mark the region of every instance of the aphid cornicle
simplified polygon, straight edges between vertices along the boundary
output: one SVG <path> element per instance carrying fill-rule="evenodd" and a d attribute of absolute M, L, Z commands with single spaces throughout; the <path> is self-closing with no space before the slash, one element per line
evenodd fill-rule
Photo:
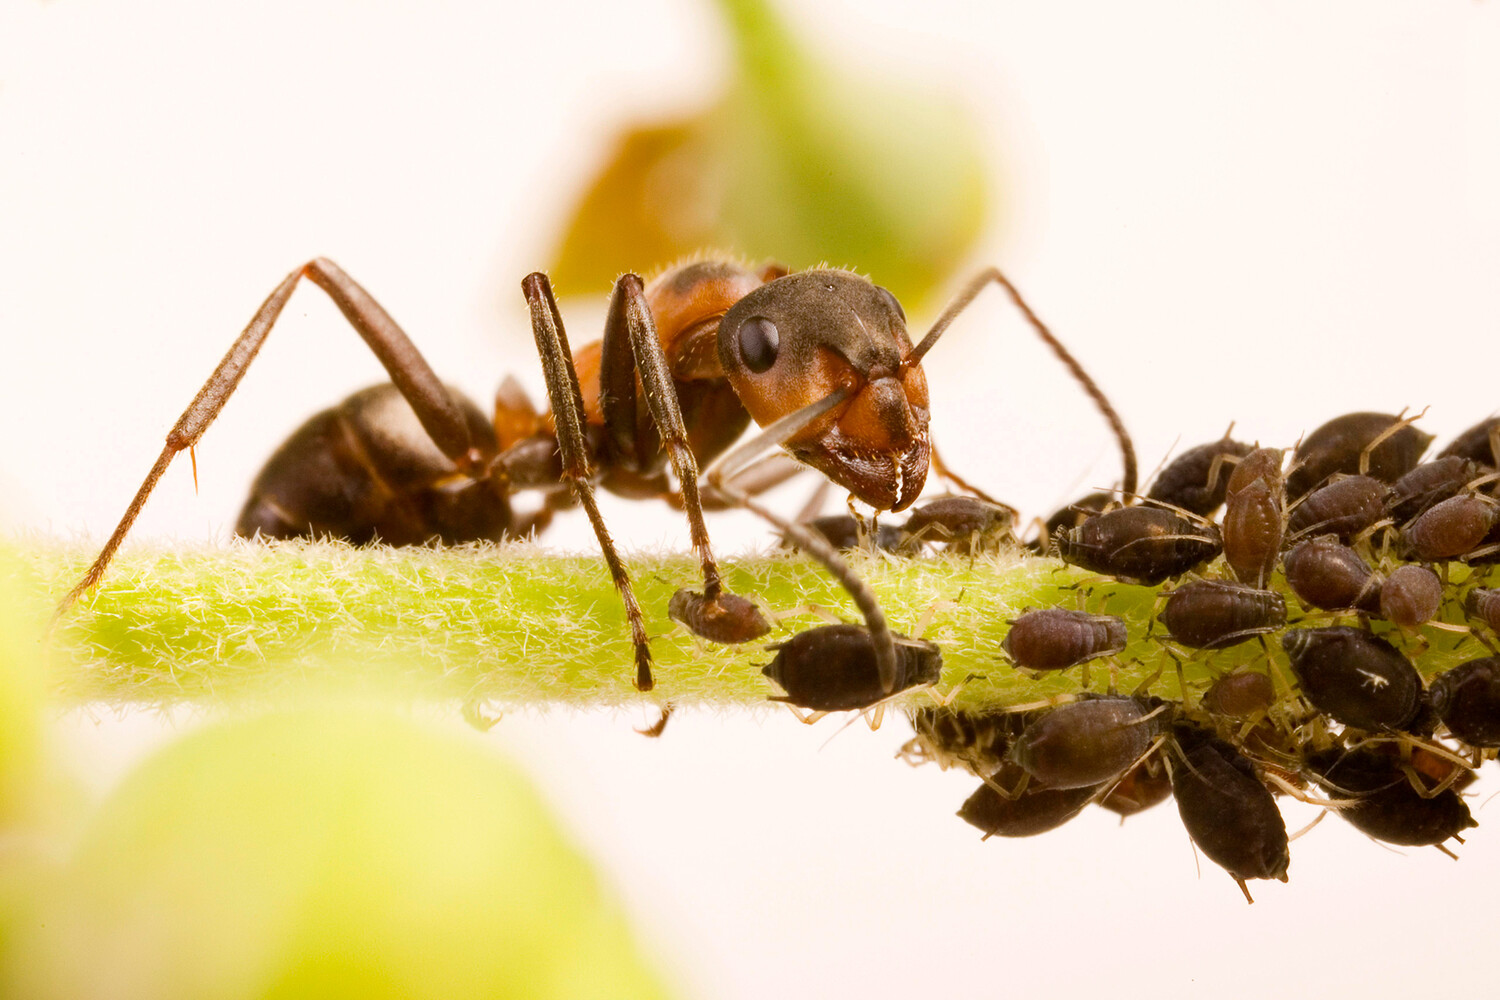
<path fill-rule="evenodd" d="M 1094 614 L 1062 608 L 1045 608 L 1026 611 L 1010 623 L 1011 627 L 1001 644 L 1003 650 L 1017 666 L 1032 670 L 1060 670 L 1123 650 L 1128 640 L 1125 623 L 1117 616 Z"/>
<path fill-rule="evenodd" d="M 1421 678 L 1407 659 L 1387 641 L 1361 629 L 1341 625 L 1321 628 L 1291 629 L 1282 635 L 1282 643 L 1305 696 L 1316 708 L 1345 725 L 1373 731 L 1404 730 L 1419 717 L 1424 699 Z"/>
<path fill-rule="evenodd" d="M 1226 870 L 1240 886 L 1248 901 L 1254 903 L 1244 882 L 1249 879 L 1275 879 L 1286 882 L 1290 858 L 1287 830 L 1273 797 L 1258 778 L 1251 763 L 1230 744 L 1196 728 L 1179 726 L 1172 733 L 1183 759 L 1172 767 L 1172 787 L 1184 825 L 1195 844 L 1212 860 Z"/>
<path fill-rule="evenodd" d="M 304 425 L 262 471 L 240 524 L 243 531 L 277 537 L 327 535 L 361 541 L 483 541 L 541 531 L 558 508 L 583 505 L 626 610 L 634 650 L 637 688 L 648 691 L 654 684 L 645 622 L 625 567 L 595 502 L 595 485 L 630 498 L 667 498 L 683 508 L 704 581 L 702 592 L 681 589 L 670 608 L 674 617 L 715 641 L 740 641 L 770 625 L 724 603 L 727 599 L 703 517 L 697 468 L 728 450 L 753 419 L 785 450 L 878 510 L 901 510 L 916 500 L 925 482 L 930 454 L 927 383 L 920 360 L 964 308 L 990 283 L 1000 285 L 1105 414 L 1121 443 L 1127 492 L 1135 489 L 1135 459 L 1127 434 L 1104 396 L 998 270 L 986 269 L 969 282 L 918 345 L 912 346 L 902 308 L 890 292 L 851 272 L 824 268 L 789 274 L 777 265 L 753 270 L 725 260 L 698 260 L 672 268 L 650 283 L 626 273 L 614 285 L 602 339 L 572 352 L 549 281 L 538 271 L 521 281 L 547 386 L 551 412 L 539 413 L 511 381 L 501 385 L 492 422 L 440 381 L 402 329 L 363 288 L 331 261 L 319 258 L 298 267 L 272 291 L 170 432 L 162 452 L 92 566 L 60 603 L 59 614 L 98 582 L 156 484 L 178 452 L 194 447 L 230 397 L 303 278 L 325 290 L 386 369 L 392 385 L 369 390 Z M 542 504 L 536 513 L 518 517 L 509 502 L 519 490 L 537 490 Z M 895 657 L 884 624 L 876 632 L 887 674 Z M 724 482 L 718 494 L 746 498 Z"/>
<path fill-rule="evenodd" d="M 1170 593 L 1159 617 L 1171 638 L 1187 646 L 1204 649 L 1225 648 L 1275 630 L 1286 623 L 1285 600 L 1276 592 L 1226 581 L 1202 580 L 1184 584 Z"/>

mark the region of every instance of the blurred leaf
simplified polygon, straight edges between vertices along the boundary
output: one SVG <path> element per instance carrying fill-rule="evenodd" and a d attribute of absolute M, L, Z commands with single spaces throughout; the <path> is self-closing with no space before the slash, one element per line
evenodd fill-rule
<path fill-rule="evenodd" d="M 720 0 L 733 36 L 737 68 L 727 95 L 704 113 L 679 123 L 634 128 L 622 137 L 612 157 L 579 204 L 551 270 L 556 287 L 568 294 L 602 291 L 621 271 L 647 269 L 702 250 L 730 251 L 755 259 L 774 258 L 799 269 L 825 262 L 869 273 L 915 310 L 920 310 L 961 262 L 982 228 L 987 210 L 986 169 L 976 128 L 954 98 L 883 80 L 847 77 L 806 55 L 762 0 Z"/>
<path fill-rule="evenodd" d="M 31 808 L 41 761 L 42 706 L 45 694 L 41 649 L 43 614 L 36 585 L 26 576 L 19 560 L 6 548 L 0 545 L 0 829 L 12 823 Z"/>
<path fill-rule="evenodd" d="M 620 914 L 580 855 L 565 841 L 533 792 L 514 770 L 472 742 L 429 731 L 393 713 L 325 708 L 285 712 L 203 730 L 182 740 L 142 765 L 103 807 L 24 941 L 14 949 L 7 996 L 197 998 L 265 997 L 450 998 L 658 997 L 664 994 L 635 953 Z"/>

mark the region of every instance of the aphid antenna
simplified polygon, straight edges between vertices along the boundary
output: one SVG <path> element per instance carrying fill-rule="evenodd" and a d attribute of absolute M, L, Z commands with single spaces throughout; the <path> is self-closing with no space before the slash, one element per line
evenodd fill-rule
<path fill-rule="evenodd" d="M 1288 839 L 1289 844 L 1302 837 L 1316 827 L 1330 814 L 1331 810 L 1322 809 L 1315 818 L 1294 833 L 1289 834 Z"/>

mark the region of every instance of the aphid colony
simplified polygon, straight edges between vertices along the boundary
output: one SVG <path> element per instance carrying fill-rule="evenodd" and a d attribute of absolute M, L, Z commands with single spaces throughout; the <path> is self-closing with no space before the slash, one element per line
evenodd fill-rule
<path fill-rule="evenodd" d="M 1329 421 L 1288 453 L 1225 439 L 1187 451 L 1164 468 L 1144 498 L 1093 495 L 1053 515 L 1034 547 L 1104 578 L 1162 588 L 1147 636 L 1131 636 L 1122 617 L 1067 607 L 1030 609 L 1013 620 L 997 654 L 1017 669 L 1040 673 L 1117 660 L 1133 639 L 1151 638 L 1185 662 L 1214 655 L 1211 681 L 1179 684 L 1181 700 L 1090 691 L 1006 710 L 968 711 L 936 706 L 908 711 L 916 734 L 903 753 L 909 761 L 963 767 L 983 780 L 958 813 L 987 836 L 1027 836 L 1056 828 L 1093 802 L 1126 816 L 1172 796 L 1196 846 L 1237 880 L 1287 878 L 1290 839 L 1274 797 L 1285 794 L 1323 805 L 1371 837 L 1398 845 L 1443 847 L 1475 823 L 1460 793 L 1480 761 L 1500 748 L 1500 662 L 1491 643 L 1500 628 L 1500 591 L 1483 586 L 1489 565 L 1500 560 L 1500 418 L 1462 434 L 1433 461 L 1419 463 L 1431 439 L 1399 416 L 1359 412 Z M 788 691 L 784 700 L 812 708 L 858 707 L 885 698 L 856 625 L 806 631 L 783 645 L 766 673 Z M 911 554 L 924 539 L 974 549 L 987 503 L 949 500 L 936 517 L 918 510 L 904 526 L 864 532 L 863 544 Z M 933 683 L 941 661 L 936 645 L 902 640 L 901 688 Z M 1426 650 L 1433 635 L 1447 635 L 1465 660 L 1425 682 L 1410 658 Z M 831 519 L 816 526 L 824 536 L 856 543 L 852 529 Z"/>

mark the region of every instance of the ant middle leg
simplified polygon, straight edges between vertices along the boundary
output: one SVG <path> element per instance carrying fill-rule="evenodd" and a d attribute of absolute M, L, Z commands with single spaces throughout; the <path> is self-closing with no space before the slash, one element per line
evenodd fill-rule
<path fill-rule="evenodd" d="M 387 371 L 402 397 L 410 404 L 427 436 L 452 463 L 456 474 L 484 478 L 490 458 L 475 443 L 462 408 L 439 379 L 406 334 L 372 296 L 332 261 L 319 257 L 293 270 L 266 298 L 167 435 L 165 446 L 98 556 L 82 578 L 60 601 L 55 615 L 60 617 L 78 598 L 98 584 L 162 475 L 179 452 L 193 448 L 232 396 L 301 279 L 307 278 L 326 292 Z"/>

